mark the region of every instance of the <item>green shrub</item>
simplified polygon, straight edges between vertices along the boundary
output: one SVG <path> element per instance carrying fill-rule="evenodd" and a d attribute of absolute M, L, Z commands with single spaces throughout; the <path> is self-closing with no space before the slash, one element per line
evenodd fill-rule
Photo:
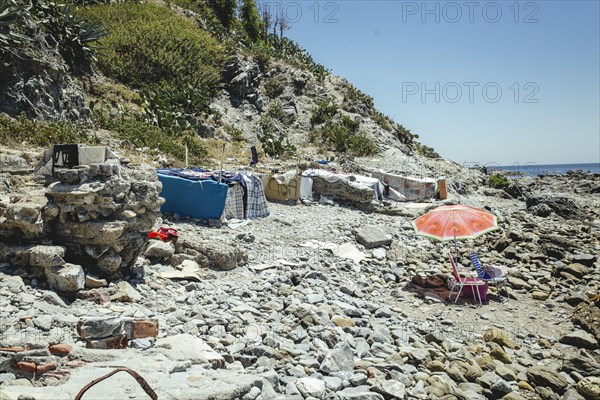
<path fill-rule="evenodd" d="M 275 98 L 279 96 L 283 93 L 285 86 L 285 79 L 281 76 L 277 76 L 279 77 L 272 78 L 265 81 L 264 86 L 267 95 L 271 98 Z"/>
<path fill-rule="evenodd" d="M 359 130 L 360 122 L 348 116 L 345 115 L 341 117 L 341 124 L 349 130 L 350 132 L 355 133 Z"/>
<path fill-rule="evenodd" d="M 180 85 L 182 86 L 170 89 L 143 90 L 140 92 L 141 100 L 141 105 L 143 109 L 146 121 L 158 126 L 165 131 L 171 133 L 178 133 L 188 130 L 192 130 L 197 133 L 203 111 L 207 109 L 208 101 L 205 93 L 190 85 Z"/>
<path fill-rule="evenodd" d="M 212 8 L 208 4 L 208 0 L 170 0 L 170 3 L 174 4 L 188 10 L 192 11 L 198 15 L 200 21 L 198 21 L 201 25 L 217 36 L 224 36 L 226 32 L 225 29 L 215 14 Z"/>
<path fill-rule="evenodd" d="M 338 106 L 332 102 L 328 100 L 320 100 L 316 102 L 316 105 L 312 112 L 312 115 L 310 121 L 313 126 L 317 124 L 328 122 L 337 114 L 338 110 Z"/>
<path fill-rule="evenodd" d="M 393 130 L 396 136 L 401 143 L 409 145 L 413 144 L 414 140 L 415 139 L 419 137 L 418 135 L 414 134 L 411 133 L 409 129 L 406 129 L 403 125 L 399 124 L 395 124 L 393 128 Z"/>
<path fill-rule="evenodd" d="M 376 111 L 371 117 L 377 125 L 378 125 L 383 129 L 389 132 L 392 128 L 392 122 L 389 117 L 385 116 L 385 115 L 378 111 Z"/>
<path fill-rule="evenodd" d="M 314 74 L 318 81 L 322 81 L 330 72 L 323 65 L 316 63 L 310 54 L 293 40 L 286 37 L 281 38 L 274 34 L 269 34 L 267 40 L 268 47 L 273 58 L 283 60 L 296 67 Z"/>
<path fill-rule="evenodd" d="M 261 143 L 263 151 L 269 156 L 277 158 L 284 156 L 293 156 L 296 152 L 296 147 L 292 145 L 282 132 L 277 129 L 277 127 L 269 115 L 262 115 L 260 122 L 260 126 L 261 130 L 257 137 Z"/>
<path fill-rule="evenodd" d="M 225 132 L 230 136 L 232 141 L 237 142 L 242 142 L 244 141 L 244 137 L 243 132 L 239 129 L 233 126 L 234 125 L 225 124 L 223 128 L 224 128 Z"/>
<path fill-rule="evenodd" d="M 224 49 L 208 33 L 202 30 L 191 20 L 176 14 L 167 8 L 152 4 L 123 3 L 114 5 L 102 5 L 87 7 L 80 12 L 93 23 L 103 23 L 111 33 L 101 40 L 103 51 L 99 58 L 99 66 L 109 76 L 137 88 L 172 88 L 185 83 L 202 90 L 209 96 L 217 87 L 224 58 Z"/>
<path fill-rule="evenodd" d="M 98 47 L 95 43 L 108 34 L 108 33 L 102 24 L 90 22 L 73 14 L 73 9 L 71 4 L 63 5 L 65 4 L 46 3 L 41 1 L 36 3 L 32 11 L 36 18 L 47 32 L 56 40 L 59 51 L 72 71 L 78 73 L 84 72 L 88 73 L 92 72 L 91 67 L 96 60 L 95 53 Z"/>
<path fill-rule="evenodd" d="M 5 57 L 9 54 L 18 55 L 20 46 L 26 41 L 32 40 L 28 37 L 17 31 L 24 20 L 29 14 L 29 6 L 25 5 L 19 4 L 14 0 L 0 0 L 0 66 L 8 66 L 11 62 Z"/>
<path fill-rule="evenodd" d="M 262 32 L 262 22 L 260 17 L 258 11 L 255 0 L 242 0 L 240 12 L 240 17 L 242 26 L 245 32 L 251 43 L 255 43 L 260 41 Z"/>
<path fill-rule="evenodd" d="M 374 154 L 377 150 L 376 145 L 367 136 L 353 132 L 352 130 L 342 123 L 335 124 L 329 123 L 322 129 L 322 137 L 324 142 L 334 150 L 341 153 L 350 153 L 359 156 L 365 156 Z"/>
<path fill-rule="evenodd" d="M 348 150 L 350 141 L 352 134 L 348 128 L 343 125 L 339 124 L 327 124 L 322 130 L 324 142 L 328 144 L 336 151 L 344 153 Z"/>
<path fill-rule="evenodd" d="M 348 145 L 350 152 L 358 156 L 369 156 L 375 154 L 378 150 L 376 145 L 371 139 L 366 136 L 362 134 L 358 134 L 351 137 Z"/>
<path fill-rule="evenodd" d="M 418 153 L 428 158 L 437 159 L 441 158 L 439 154 L 432 148 L 430 147 L 417 142 L 414 142 L 415 147 Z"/>
<path fill-rule="evenodd" d="M 488 183 L 491 187 L 499 189 L 503 189 L 509 186 L 509 181 L 503 177 L 498 175 L 490 175 L 488 179 Z"/>
<path fill-rule="evenodd" d="M 219 21 L 226 31 L 230 31 L 236 21 L 237 1 L 235 0 L 208 0 L 207 3 L 211 8 Z"/>
<path fill-rule="evenodd" d="M 267 110 L 268 115 L 276 120 L 277 120 L 283 123 L 288 123 L 286 114 L 284 112 L 282 104 L 278 101 L 273 101 L 269 106 Z"/>
<path fill-rule="evenodd" d="M 251 49 L 250 53 L 252 57 L 257 63 L 261 71 L 266 71 L 270 63 L 272 58 L 271 53 L 268 48 L 260 44 L 254 45 Z"/>
<path fill-rule="evenodd" d="M 369 109 L 373 109 L 374 105 L 373 98 L 367 95 L 349 83 L 345 90 L 344 97 L 344 103 L 359 104 L 366 106 Z"/>
<path fill-rule="evenodd" d="M 84 143 L 95 144 L 100 142 L 95 136 L 88 135 L 81 126 L 69 121 L 46 122 L 39 120 L 29 120 L 23 114 L 13 119 L 5 114 L 0 114 L 0 141 L 5 144 L 16 143 L 22 143 L 37 146 L 47 147 L 55 144 L 68 143 Z"/>

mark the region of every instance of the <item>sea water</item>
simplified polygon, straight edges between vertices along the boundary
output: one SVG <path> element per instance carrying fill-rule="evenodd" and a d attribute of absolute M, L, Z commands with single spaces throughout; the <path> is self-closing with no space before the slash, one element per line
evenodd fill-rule
<path fill-rule="evenodd" d="M 548 173 L 563 174 L 573 170 L 581 170 L 584 172 L 600 173 L 600 163 L 561 164 L 544 164 L 546 165 L 531 163 L 525 164 L 516 164 L 508 166 L 498 166 L 488 167 L 488 171 L 497 170 L 501 170 L 513 172 L 520 174 L 526 174 L 533 178 L 538 175 Z"/>

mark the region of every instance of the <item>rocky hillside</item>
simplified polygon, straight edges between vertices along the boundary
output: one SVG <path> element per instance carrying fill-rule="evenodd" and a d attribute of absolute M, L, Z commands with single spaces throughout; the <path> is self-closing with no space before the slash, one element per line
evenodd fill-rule
<path fill-rule="evenodd" d="M 255 145 L 261 150 L 261 159 L 268 167 L 274 159 L 296 165 L 298 160 L 335 159 L 349 169 L 382 167 L 425 175 L 457 175 L 461 168 L 438 158 L 434 151 L 418 143 L 414 134 L 375 109 L 373 99 L 342 78 L 330 74 L 295 43 L 285 37 L 270 33 L 253 41 L 249 39 L 243 15 L 233 17 L 227 30 L 218 12 L 225 12 L 211 2 L 164 4 L 111 3 L 95 5 L 64 6 L 40 2 L 28 7 L 18 1 L 7 1 L 1 7 L 15 15 L 3 32 L 9 39 L 0 49 L 7 62 L 0 67 L 0 112 L 8 114 L 0 119 L 0 135 L 17 145 L 48 145 L 47 136 L 54 136 L 55 141 L 103 141 L 128 152 L 132 156 L 166 165 L 180 165 L 184 159 L 184 145 L 188 147 L 192 164 L 214 167 L 223 156 L 221 143 L 227 143 L 226 154 L 231 164 L 246 163 L 250 146 Z M 19 133 L 27 130 L 23 118 L 47 121 L 68 121 L 71 136 L 54 133 L 55 125 L 36 127 L 40 134 Z M 263 14 L 258 21 L 264 24 L 277 17 Z M 176 44 L 177 40 L 187 42 L 183 49 Z M 151 31 L 156 41 L 146 40 Z M 10 120 L 21 115 L 21 120 Z"/>

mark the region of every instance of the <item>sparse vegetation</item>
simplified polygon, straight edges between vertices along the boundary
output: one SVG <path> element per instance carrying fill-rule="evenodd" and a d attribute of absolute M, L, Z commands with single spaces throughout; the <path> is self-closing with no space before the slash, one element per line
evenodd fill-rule
<path fill-rule="evenodd" d="M 331 101 L 327 100 L 320 100 L 316 102 L 316 105 L 312 112 L 312 115 L 310 121 L 313 126 L 319 124 L 328 122 L 337 114 L 338 110 L 338 106 Z"/>
<path fill-rule="evenodd" d="M 267 112 L 269 116 L 282 123 L 287 125 L 290 122 L 288 117 L 284 112 L 282 104 L 278 101 L 273 101 L 269 106 Z"/>
<path fill-rule="evenodd" d="M 344 97 L 344 105 L 359 105 L 365 107 L 370 110 L 374 108 L 373 98 L 367 95 L 349 83 L 345 90 Z"/>
<path fill-rule="evenodd" d="M 509 181 L 505 178 L 499 175 L 489 175 L 488 182 L 489 186 L 499 189 L 503 189 L 509 186 Z"/>
<path fill-rule="evenodd" d="M 196 135 L 190 132 L 185 133 L 177 136 L 167 134 L 157 126 L 148 123 L 133 116 L 124 116 L 120 118 L 105 118 L 104 128 L 109 129 L 116 132 L 118 137 L 122 140 L 124 146 L 134 151 L 140 151 L 151 155 L 164 154 L 168 154 L 180 160 L 185 160 L 185 146 L 188 145 L 188 157 L 190 163 L 199 165 L 205 160 L 207 152 L 202 140 Z"/>
<path fill-rule="evenodd" d="M 375 111 L 371 117 L 374 121 L 378 125 L 383 129 L 389 132 L 392 128 L 393 121 L 382 113 L 378 111 Z"/>
<path fill-rule="evenodd" d="M 12 118 L 4 114 L 0 114 L 0 140 L 4 143 L 26 144 L 30 145 L 46 147 L 59 143 L 86 143 L 95 144 L 99 142 L 95 136 L 91 136 L 86 133 L 82 126 L 70 121 L 62 121 L 48 122 L 37 120 L 31 120 L 22 115 L 16 118 Z"/>
<path fill-rule="evenodd" d="M 436 159 L 440 158 L 440 156 L 434 149 L 430 147 L 417 142 L 414 142 L 416 151 L 425 157 L 429 158 Z"/>
<path fill-rule="evenodd" d="M 356 133 L 354 132 L 342 123 L 335 124 L 333 123 L 328 123 L 322 130 L 322 134 L 323 142 L 330 146 L 335 151 L 343 153 L 350 153 L 359 156 L 364 156 L 376 153 L 377 148 L 373 141 L 363 134 Z"/>
<path fill-rule="evenodd" d="M 244 137 L 243 132 L 239 129 L 233 126 L 233 125 L 226 124 L 222 127 L 225 131 L 230 137 L 232 141 L 236 142 L 240 142 L 244 141 Z"/>
<path fill-rule="evenodd" d="M 191 130 L 197 133 L 203 110 L 207 110 L 208 99 L 203 91 L 197 89 L 190 85 L 169 89 L 143 90 L 140 93 L 141 99 L 141 103 L 146 121 L 159 127 L 169 133 L 174 134 L 184 131 Z"/>
<path fill-rule="evenodd" d="M 358 131 L 360 124 L 357 120 L 353 119 L 349 116 L 343 115 L 341 118 L 341 124 L 348 129 L 351 133 L 355 133 Z"/>
<path fill-rule="evenodd" d="M 285 86 L 285 79 L 281 76 L 265 80 L 264 87 L 267 95 L 271 98 L 276 98 L 282 94 L 284 90 Z"/>
<path fill-rule="evenodd" d="M 269 156 L 277 158 L 285 156 L 293 156 L 296 152 L 296 147 L 291 144 L 288 139 L 277 127 L 275 123 L 269 115 L 263 115 L 260 122 L 261 131 L 258 135 L 258 138 L 262 145 L 262 150 Z"/>

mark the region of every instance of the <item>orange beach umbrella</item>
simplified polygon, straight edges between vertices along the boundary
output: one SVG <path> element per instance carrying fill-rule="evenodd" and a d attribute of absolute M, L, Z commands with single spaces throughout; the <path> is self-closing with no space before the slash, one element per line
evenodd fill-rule
<path fill-rule="evenodd" d="M 412 222 L 416 235 L 423 236 L 443 241 L 455 239 L 473 239 L 498 228 L 497 223 L 497 218 L 492 214 L 485 210 L 465 205 L 451 205 L 449 206 L 440 206 L 419 217 Z"/>

